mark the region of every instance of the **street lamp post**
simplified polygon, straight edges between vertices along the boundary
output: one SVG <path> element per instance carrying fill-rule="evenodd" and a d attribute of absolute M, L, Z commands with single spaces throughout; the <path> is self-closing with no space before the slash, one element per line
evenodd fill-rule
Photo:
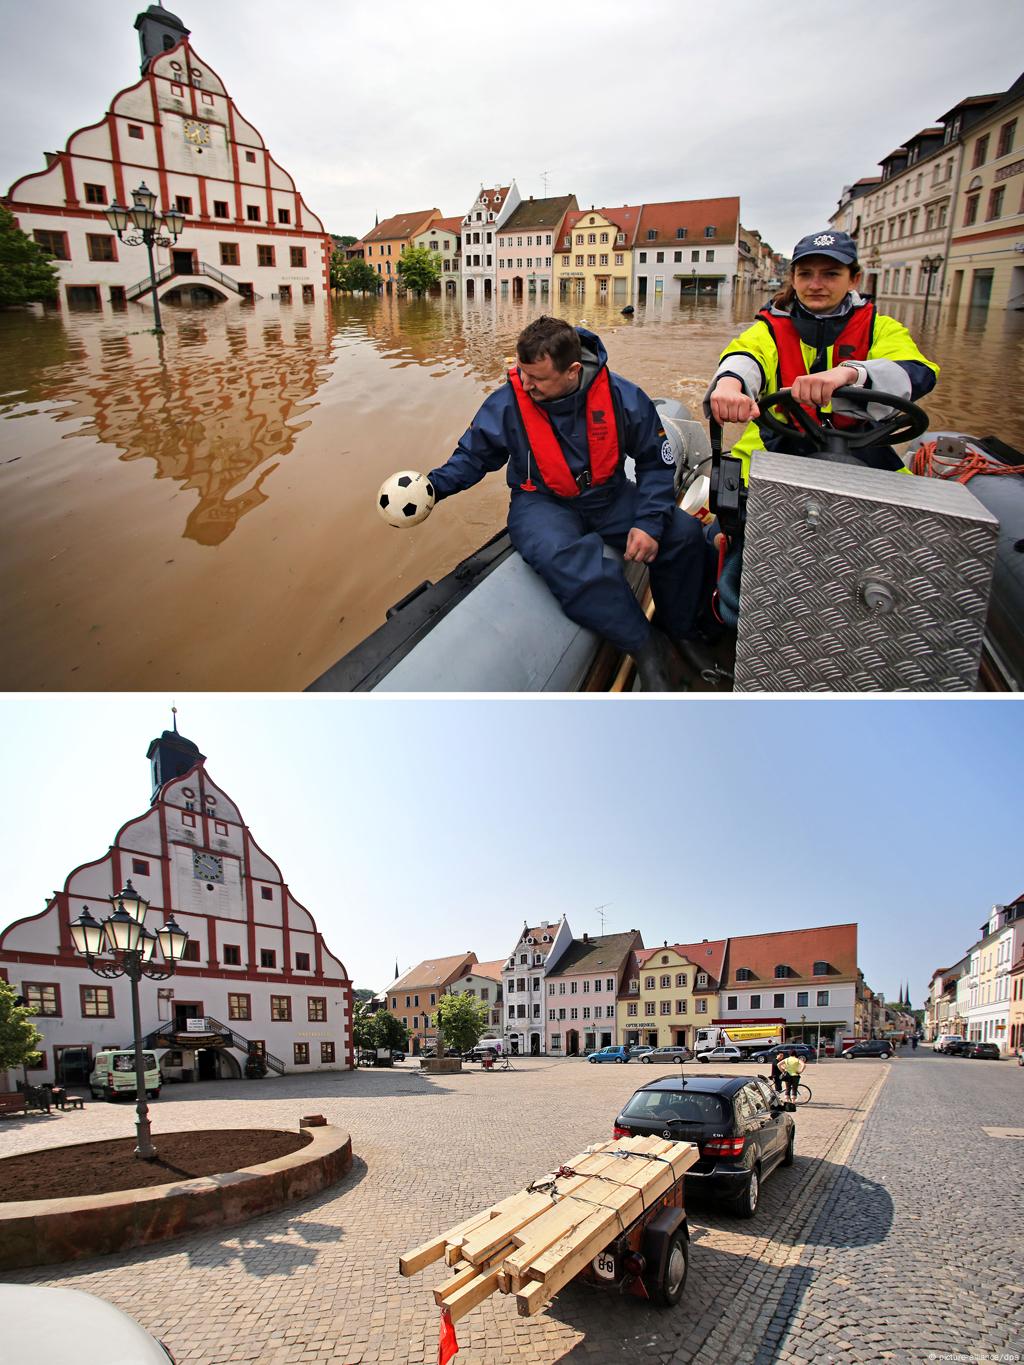
<path fill-rule="evenodd" d="M 104 213 L 108 222 L 120 241 L 132 246 L 144 244 L 147 250 L 154 309 L 155 333 L 163 333 L 158 297 L 153 250 L 154 245 L 166 247 L 174 243 L 183 230 L 184 214 L 175 209 L 165 209 L 161 216 L 155 212 L 156 196 L 143 182 L 132 192 L 133 204 L 130 209 L 115 200 Z M 135 227 L 135 233 L 128 232 L 129 222 Z M 160 228 L 165 229 L 167 235 L 161 233 Z"/>
<path fill-rule="evenodd" d="M 84 905 L 78 918 L 69 925 L 75 949 L 85 956 L 88 967 L 94 974 L 108 979 L 127 975 L 131 984 L 135 1069 L 137 1096 L 137 1138 L 136 1157 L 152 1162 L 157 1154 L 152 1142 L 146 1094 L 139 995 L 139 982 L 144 976 L 159 981 L 172 976 L 186 949 L 189 935 L 170 918 L 154 934 L 144 926 L 149 903 L 137 893 L 128 879 L 123 890 L 110 897 L 114 912 L 101 924 Z M 158 942 L 164 960 L 162 964 L 153 960 Z"/>
<path fill-rule="evenodd" d="M 932 284 L 935 272 L 940 268 L 943 262 L 943 257 L 940 253 L 935 255 L 922 257 L 921 265 L 927 270 L 926 288 L 922 324 L 926 320 Z"/>
<path fill-rule="evenodd" d="M 692 280 L 692 287 L 694 303 L 696 303 L 697 295 L 697 272 L 695 268 L 691 270 Z"/>

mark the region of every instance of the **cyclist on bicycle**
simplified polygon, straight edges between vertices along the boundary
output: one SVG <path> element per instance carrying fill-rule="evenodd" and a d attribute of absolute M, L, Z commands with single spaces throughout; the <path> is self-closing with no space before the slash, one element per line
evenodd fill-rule
<path fill-rule="evenodd" d="M 795 1102 L 800 1078 L 805 1066 L 803 1059 L 792 1053 L 783 1060 L 782 1067 L 786 1088 L 787 1100 Z"/>

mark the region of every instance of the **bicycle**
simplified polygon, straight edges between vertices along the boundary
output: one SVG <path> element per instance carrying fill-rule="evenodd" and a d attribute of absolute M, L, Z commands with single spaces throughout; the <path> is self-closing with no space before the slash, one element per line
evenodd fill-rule
<path fill-rule="evenodd" d="M 812 1091 L 805 1083 L 801 1082 L 797 1087 L 794 1099 L 795 1103 L 801 1105 L 808 1103 L 812 1097 Z"/>

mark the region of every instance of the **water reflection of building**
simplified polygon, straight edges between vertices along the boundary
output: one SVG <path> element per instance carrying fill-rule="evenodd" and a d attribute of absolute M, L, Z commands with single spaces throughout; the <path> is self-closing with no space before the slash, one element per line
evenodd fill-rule
<path fill-rule="evenodd" d="M 244 515 L 266 501 L 263 482 L 293 448 L 315 393 L 329 370 L 331 328 L 324 308 L 282 311 L 266 303 L 233 314 L 197 313 L 184 317 L 157 348 L 152 336 L 83 329 L 76 334 L 82 350 L 74 374 L 64 371 L 45 396 L 71 401 L 59 419 L 79 422 L 86 413 L 92 418 L 98 438 L 116 447 L 125 461 L 153 460 L 157 479 L 168 479 L 198 496 L 182 534 L 206 546 L 224 542 Z"/>
<path fill-rule="evenodd" d="M 578 208 L 575 194 L 536 200 L 531 196 L 514 210 L 497 236 L 497 284 L 500 298 L 521 298 L 525 293 L 547 299 L 552 295 L 553 251 L 563 231 L 566 214 Z"/>
<path fill-rule="evenodd" d="M 63 152 L 47 154 L 47 169 L 20 178 L 6 199 L 21 228 L 55 256 L 67 305 L 95 308 L 151 303 L 152 287 L 144 253 L 119 241 L 106 222 L 105 209 L 114 201 L 129 205 L 133 190 L 148 179 L 159 209 L 176 208 L 185 215 L 185 228 L 173 246 L 155 249 L 160 301 L 236 302 L 256 296 L 272 296 L 284 303 L 314 302 L 327 294 L 330 239 L 304 201 L 292 178 L 271 156 L 260 133 L 242 117 L 218 75 L 193 51 L 183 21 L 156 4 L 136 18 L 142 53 L 142 79 L 116 94 L 104 118 L 71 134 Z"/>

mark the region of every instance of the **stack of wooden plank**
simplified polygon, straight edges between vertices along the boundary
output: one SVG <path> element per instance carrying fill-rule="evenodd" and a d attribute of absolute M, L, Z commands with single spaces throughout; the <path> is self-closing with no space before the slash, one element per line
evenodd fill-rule
<path fill-rule="evenodd" d="M 527 1189 L 502 1200 L 399 1258 L 400 1273 L 406 1277 L 443 1258 L 454 1273 L 433 1290 L 437 1304 L 448 1307 L 454 1323 L 496 1290 L 516 1295 L 519 1315 L 528 1316 L 538 1312 L 563 1286 L 674 1185 L 699 1158 L 695 1145 L 645 1136 L 611 1141 L 591 1147 Z"/>

